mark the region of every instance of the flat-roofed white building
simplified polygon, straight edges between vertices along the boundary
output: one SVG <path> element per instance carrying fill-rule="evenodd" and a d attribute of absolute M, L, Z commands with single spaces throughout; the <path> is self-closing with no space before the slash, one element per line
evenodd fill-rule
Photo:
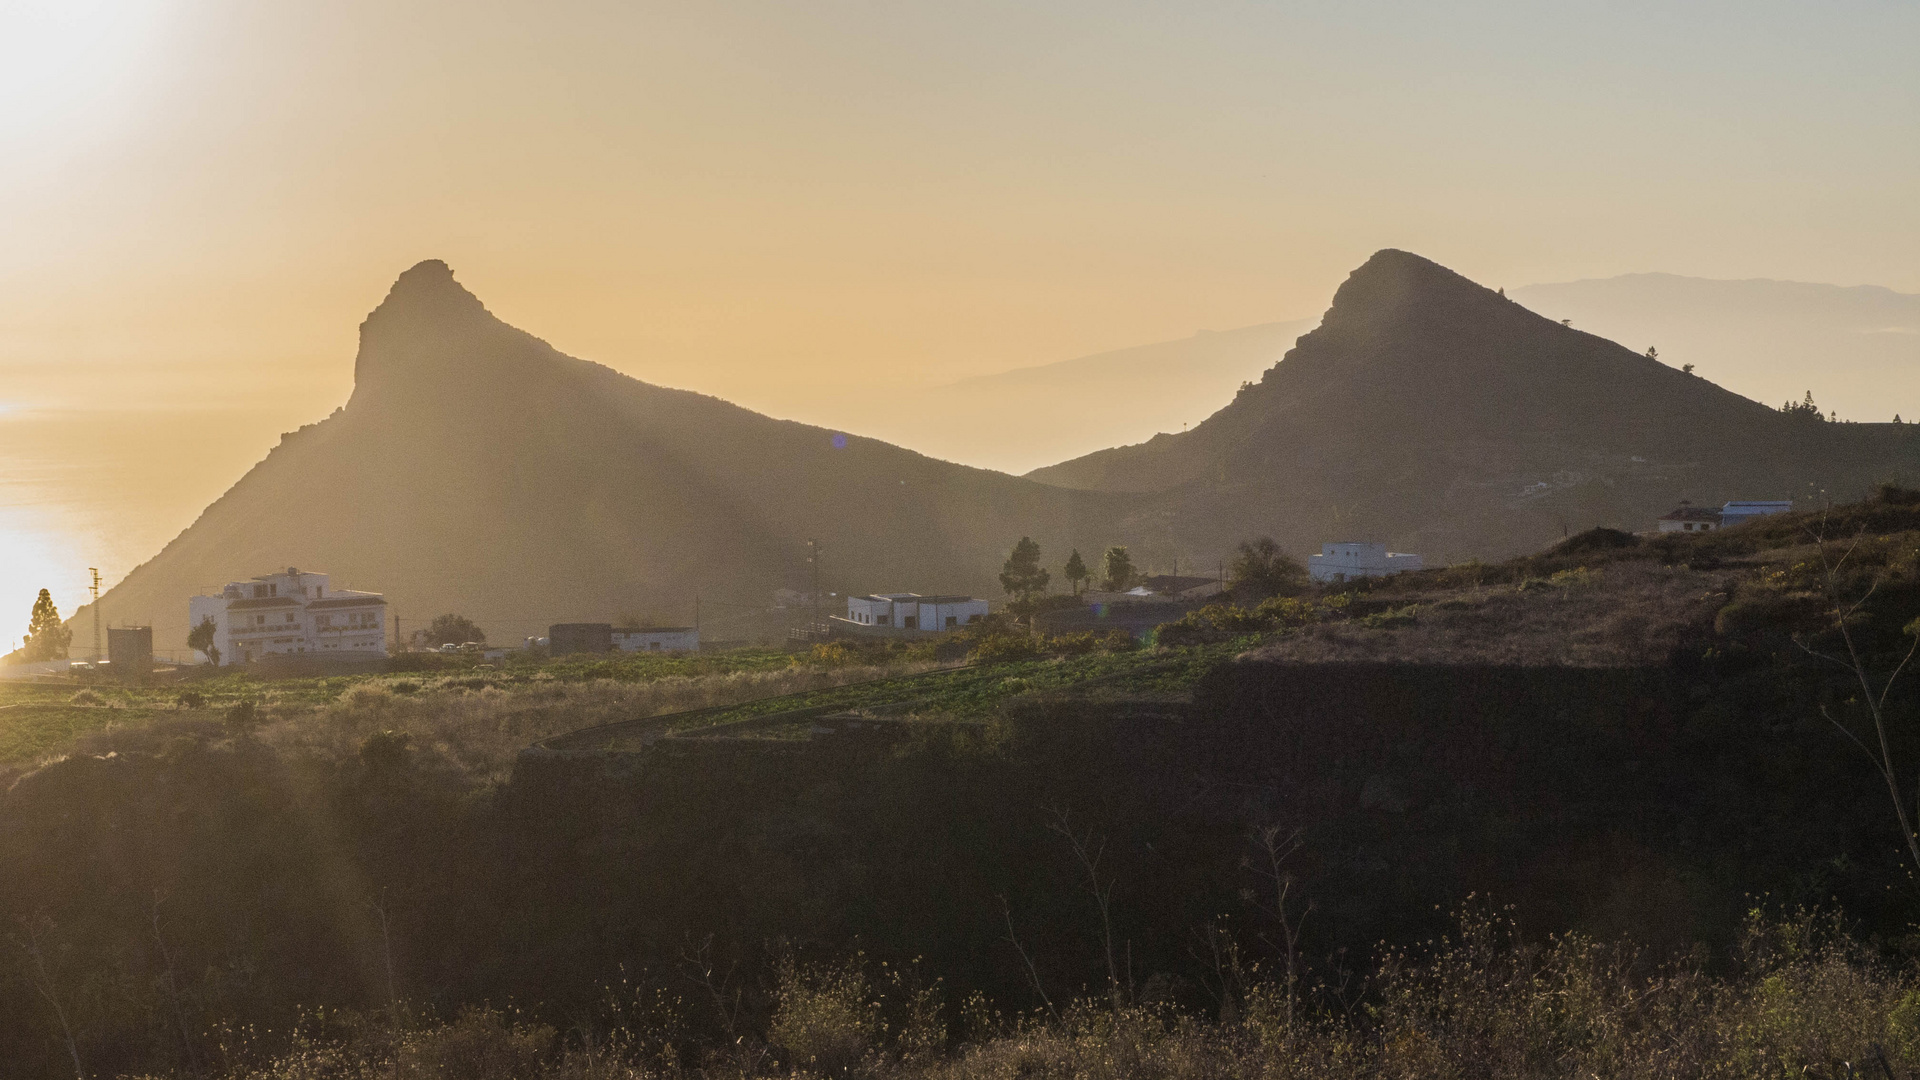
<path fill-rule="evenodd" d="M 1323 544 L 1322 554 L 1308 556 L 1309 579 L 1320 582 L 1338 582 L 1369 577 L 1378 577 L 1424 568 L 1421 555 L 1388 552 L 1384 543 L 1339 542 Z"/>
<path fill-rule="evenodd" d="M 699 650 L 699 630 L 693 627 L 616 628 L 611 631 L 612 642 L 615 649 L 627 652 L 693 652 Z"/>
<path fill-rule="evenodd" d="M 925 596 L 913 593 L 848 596 L 848 610 L 845 618 L 836 616 L 829 620 L 834 629 L 873 636 L 908 637 L 944 633 L 983 619 L 989 614 L 990 606 L 986 600 L 960 595 Z"/>
<path fill-rule="evenodd" d="M 209 620 L 215 625 L 214 645 L 222 665 L 251 662 L 272 655 L 315 654 L 346 659 L 370 659 L 386 657 L 385 600 L 380 593 L 331 589 L 327 573 L 303 572 L 290 566 L 286 571 L 228 583 L 219 593 L 189 598 L 189 626 L 196 627 Z"/>
<path fill-rule="evenodd" d="M 1757 518 L 1792 511 L 1793 505 L 1792 500 L 1779 500 L 1777 501 L 1730 501 L 1724 504 L 1720 511 L 1720 523 L 1722 528 L 1732 527 Z"/>

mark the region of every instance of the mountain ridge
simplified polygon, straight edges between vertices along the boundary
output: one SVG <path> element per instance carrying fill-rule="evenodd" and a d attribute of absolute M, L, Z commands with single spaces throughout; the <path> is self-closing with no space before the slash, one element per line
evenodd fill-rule
<path fill-rule="evenodd" d="M 328 418 L 289 434 L 187 528 L 101 598 L 106 612 L 150 618 L 161 649 L 184 645 L 186 598 L 202 588 L 293 564 L 330 572 L 340 583 L 383 592 L 412 621 L 458 610 L 507 641 L 559 621 L 612 618 L 631 612 L 690 618 L 697 594 L 745 607 L 767 605 L 776 588 L 805 584 L 806 540 L 818 538 L 827 554 L 826 589 L 985 590 L 1011 542 L 1029 534 L 1052 548 L 1106 534 L 1110 500 L 939 460 L 872 439 L 767 417 L 706 395 L 654 386 L 560 352 L 535 336 L 498 320 L 436 260 L 408 270 L 362 325 L 353 395 Z"/>
<path fill-rule="evenodd" d="M 1389 248 L 1374 255 L 1342 284 L 1320 325 L 1253 385 L 1192 431 L 1100 452 L 1025 474 L 1051 484 L 1148 496 L 1179 537 L 1216 539 L 1236 517 L 1248 532 L 1269 532 L 1297 551 L 1334 539 L 1376 539 L 1441 557 L 1490 557 L 1526 551 L 1595 523 L 1640 529 L 1679 499 L 1805 498 L 1817 489 L 1857 495 L 1879 479 L 1909 479 L 1920 472 L 1915 440 L 1893 426 L 1807 423 L 1592 334 L 1556 323 L 1423 257 Z"/>

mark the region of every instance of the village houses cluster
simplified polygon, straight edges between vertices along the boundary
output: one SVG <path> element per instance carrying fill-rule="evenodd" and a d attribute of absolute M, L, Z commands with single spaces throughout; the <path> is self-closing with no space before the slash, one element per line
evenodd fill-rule
<path fill-rule="evenodd" d="M 381 593 L 333 588 L 327 573 L 288 569 L 226 584 L 216 593 L 189 598 L 190 626 L 212 628 L 201 655 L 224 664 L 242 664 L 277 656 L 309 655 L 344 660 L 380 659 L 389 655 L 388 604 Z M 829 616 L 825 632 L 875 638 L 910 639 L 938 636 L 982 622 L 990 613 L 990 601 L 970 596 L 895 592 L 847 596 L 845 615 Z M 525 644 L 545 646 L 552 654 L 627 652 L 693 652 L 701 647 L 697 626 L 618 627 L 610 623 L 564 623 L 551 625 L 547 638 L 529 638 Z M 1323 544 L 1321 552 L 1307 558 L 1308 577 L 1316 583 L 1338 583 L 1423 569 L 1422 555 L 1389 551 L 1384 543 L 1348 541 Z M 1112 593 L 1089 591 L 1083 596 L 1094 615 L 1104 617 L 1112 606 L 1133 603 L 1200 603 L 1227 589 L 1219 577 L 1163 575 L 1143 579 L 1133 588 Z M 1706 532 L 1792 509 L 1791 501 L 1730 501 L 1717 508 L 1683 504 L 1657 521 L 1658 532 Z"/>

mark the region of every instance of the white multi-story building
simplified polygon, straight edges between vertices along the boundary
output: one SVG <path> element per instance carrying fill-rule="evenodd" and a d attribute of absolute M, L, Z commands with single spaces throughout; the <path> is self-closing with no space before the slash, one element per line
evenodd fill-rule
<path fill-rule="evenodd" d="M 1357 542 L 1323 543 L 1322 554 L 1308 556 L 1308 571 L 1310 579 L 1321 582 L 1340 582 L 1366 577 L 1377 577 L 1424 568 L 1421 555 L 1387 552 L 1385 544 Z"/>
<path fill-rule="evenodd" d="M 848 596 L 848 612 L 845 618 L 834 617 L 831 621 L 835 629 L 876 636 L 912 637 L 932 633 L 943 633 L 985 618 L 989 612 L 989 601 L 958 595 L 924 596 L 912 593 Z"/>
<path fill-rule="evenodd" d="M 380 593 L 330 589 L 326 573 L 303 572 L 291 566 L 285 571 L 227 584 L 218 594 L 190 597 L 189 605 L 190 626 L 197 627 L 210 619 L 215 627 L 213 643 L 222 665 L 248 662 L 272 655 L 310 654 L 347 659 L 383 658 L 387 655 L 385 613 L 387 604 Z"/>

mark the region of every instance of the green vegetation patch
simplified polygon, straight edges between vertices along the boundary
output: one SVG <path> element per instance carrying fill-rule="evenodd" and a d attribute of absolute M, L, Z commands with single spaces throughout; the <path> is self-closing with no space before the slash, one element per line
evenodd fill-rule
<path fill-rule="evenodd" d="M 1164 696 L 1189 692 L 1197 681 L 1220 664 L 1260 642 L 1261 636 L 1253 635 L 1208 645 L 1123 653 L 1101 652 L 1066 657 L 982 664 L 787 695 L 667 718 L 668 732 L 681 733 L 786 713 L 824 709 L 835 711 L 907 707 L 918 715 L 964 720 L 982 719 L 993 715 L 1005 701 L 1022 694 L 1100 691 L 1129 695 Z"/>

